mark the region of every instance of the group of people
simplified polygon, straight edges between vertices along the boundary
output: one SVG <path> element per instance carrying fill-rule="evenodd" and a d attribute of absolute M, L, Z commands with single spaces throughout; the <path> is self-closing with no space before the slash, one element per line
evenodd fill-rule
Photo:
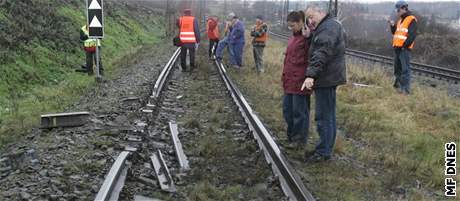
<path fill-rule="evenodd" d="M 315 117 L 317 129 L 320 139 L 316 146 L 315 150 L 306 153 L 306 160 L 310 162 L 328 161 L 332 155 L 337 134 L 336 111 L 336 93 L 337 87 L 346 83 L 345 49 L 345 32 L 343 26 L 335 17 L 329 14 L 327 5 L 322 4 L 312 4 L 304 11 L 294 11 L 289 13 L 287 17 L 288 28 L 293 32 L 289 38 L 285 54 L 281 79 L 284 92 L 282 111 L 287 125 L 287 139 L 292 147 L 304 147 L 307 142 L 310 124 L 310 97 L 313 93 L 315 97 Z M 409 12 L 407 2 L 400 0 L 396 4 L 396 11 L 399 17 L 398 22 L 389 21 L 393 36 L 393 46 L 395 50 L 395 81 L 394 86 L 401 93 L 410 94 L 410 64 L 409 57 L 410 51 L 413 47 L 416 33 L 416 18 Z M 210 44 L 208 52 L 211 59 L 222 60 L 223 51 L 227 48 L 230 56 L 230 62 L 234 68 L 238 69 L 242 68 L 242 57 L 245 41 L 245 29 L 243 24 L 234 13 L 230 13 L 226 21 L 222 39 L 220 39 L 219 24 L 217 17 L 213 16 L 208 18 L 206 27 Z M 268 28 L 262 17 L 258 15 L 255 26 L 251 30 L 254 59 L 257 72 L 264 73 L 263 53 L 268 35 Z M 184 17 L 181 17 L 180 36 L 186 43 L 189 39 L 192 48 L 199 40 L 198 22 L 188 18 L 191 12 L 186 12 Z M 194 50 L 183 46 L 183 50 L 188 49 L 192 55 L 191 66 L 194 66 Z M 184 69 L 185 57 L 183 57 L 182 67 Z M 189 29 L 185 27 L 193 27 L 192 23 L 196 29 Z"/>
<path fill-rule="evenodd" d="M 312 162 L 325 161 L 330 159 L 332 155 L 337 132 L 336 123 L 336 92 L 337 86 L 346 84 L 345 52 L 345 42 L 344 31 L 341 23 L 333 16 L 328 13 L 328 8 L 320 5 L 312 5 L 304 11 L 295 11 L 290 13 L 287 17 L 288 28 L 292 31 L 293 35 L 289 38 L 287 47 L 282 76 L 282 80 L 284 92 L 283 105 L 283 115 L 287 125 L 287 133 L 288 141 L 298 146 L 305 146 L 308 139 L 310 117 L 310 95 L 315 94 L 315 118 L 317 125 L 317 129 L 320 139 L 316 146 L 315 150 L 307 152 L 305 157 L 307 161 Z"/>
<path fill-rule="evenodd" d="M 245 27 L 236 14 L 232 12 L 227 17 L 225 23 L 222 23 L 223 27 L 218 27 L 221 24 L 217 16 L 208 16 L 206 24 L 206 31 L 209 43 L 208 55 L 210 59 L 216 59 L 222 62 L 224 50 L 227 49 L 230 63 L 235 69 L 241 69 L 243 65 L 243 56 L 245 41 Z M 194 69 L 195 63 L 195 51 L 200 41 L 200 31 L 197 19 L 191 15 L 191 9 L 185 9 L 183 16 L 179 18 L 177 25 L 179 29 L 179 38 L 181 42 L 181 66 L 184 71 L 186 70 L 186 58 L 187 52 L 190 56 L 190 67 Z M 263 21 L 262 16 L 257 16 L 256 24 L 251 31 L 252 41 L 254 52 L 255 65 L 258 72 L 264 72 L 263 61 L 263 51 L 268 35 L 268 27 Z M 220 31 L 223 28 L 222 37 Z"/>
<path fill-rule="evenodd" d="M 287 16 L 288 28 L 294 33 L 289 39 L 285 57 L 282 78 L 284 92 L 283 105 L 283 115 L 287 125 L 287 137 L 289 142 L 293 142 L 294 146 L 304 146 L 308 140 L 310 101 L 310 95 L 314 93 L 315 97 L 315 117 L 317 129 L 320 139 L 314 151 L 306 152 L 306 160 L 310 162 L 326 161 L 332 157 L 337 132 L 336 115 L 336 90 L 338 86 L 346 83 L 345 51 L 345 33 L 341 23 L 334 17 L 328 14 L 328 8 L 324 6 L 312 5 L 304 11 L 293 11 Z M 397 22 L 389 20 L 393 37 L 392 45 L 395 52 L 394 69 L 395 81 L 394 86 L 400 94 L 408 95 L 410 91 L 410 53 L 413 48 L 417 29 L 417 19 L 409 11 L 407 1 L 399 0 L 395 5 L 395 11 L 399 18 Z"/>
<path fill-rule="evenodd" d="M 216 45 L 210 47 L 209 52 L 210 59 L 214 56 L 217 60 L 221 61 L 223 57 L 223 53 L 225 49 L 228 49 L 229 56 L 229 60 L 232 66 L 237 69 L 241 68 L 243 64 L 243 52 L 245 41 L 245 27 L 243 23 L 239 19 L 237 15 L 232 12 L 227 17 L 225 24 L 223 35 L 224 36 L 221 40 L 217 37 L 218 38 L 213 38 L 209 37 L 210 40 L 220 41 Z M 218 24 L 219 22 L 217 16 L 210 16 L 207 22 L 208 28 L 208 32 L 218 32 Z M 209 26 L 211 24 L 216 24 L 216 26 Z"/>

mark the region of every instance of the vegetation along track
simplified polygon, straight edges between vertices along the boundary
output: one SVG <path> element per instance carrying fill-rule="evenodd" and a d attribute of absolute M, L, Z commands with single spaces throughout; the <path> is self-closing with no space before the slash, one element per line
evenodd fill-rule
<path fill-rule="evenodd" d="M 249 106 L 239 91 L 227 75 L 225 68 L 221 63 L 213 63 L 207 59 L 204 48 L 200 48 L 197 57 L 197 68 L 190 72 L 180 72 L 177 62 L 180 50 L 175 52 L 158 78 L 149 101 L 142 111 L 144 117 L 136 125 L 138 129 L 129 131 L 125 137 L 128 144 L 108 172 L 106 178 L 95 200 L 141 200 L 147 197 L 164 200 L 314 200 L 285 158 L 271 136 Z M 271 174 L 268 167 L 272 168 L 275 176 Z M 264 157 L 269 165 L 263 161 Z"/>
<path fill-rule="evenodd" d="M 434 78 L 444 80 L 456 84 L 460 83 L 460 71 L 455 70 L 442 67 L 424 64 L 415 62 L 411 62 L 411 66 L 413 71 L 421 75 L 428 76 Z M 361 51 L 350 49 L 347 48 L 346 53 L 348 55 L 357 58 L 369 61 L 383 63 L 381 64 L 393 65 L 393 58 Z M 287 40 L 289 35 L 284 34 L 280 33 L 270 32 L 270 34 L 276 37 Z"/>

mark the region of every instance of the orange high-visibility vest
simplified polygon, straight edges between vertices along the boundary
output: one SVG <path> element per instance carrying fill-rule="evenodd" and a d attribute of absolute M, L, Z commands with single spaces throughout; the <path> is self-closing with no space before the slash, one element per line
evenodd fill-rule
<path fill-rule="evenodd" d="M 198 42 L 196 40 L 194 26 L 194 19 L 196 19 L 192 16 L 182 16 L 180 19 L 180 36 L 179 36 L 182 43 L 194 43 Z"/>
<path fill-rule="evenodd" d="M 266 31 L 264 34 L 263 32 L 263 35 L 259 37 L 255 37 L 255 41 L 258 42 L 266 42 L 268 38 L 268 35 Z M 261 25 L 256 25 L 256 26 L 255 30 L 258 31 L 260 31 L 261 30 L 263 25 L 266 25 L 264 24 L 259 24 Z"/>
<path fill-rule="evenodd" d="M 215 21 L 216 25 L 213 30 L 209 30 L 209 26 L 211 22 L 209 21 L 211 21 L 210 19 L 206 25 L 206 29 L 208 34 L 208 39 L 219 39 L 220 35 L 219 37 L 219 31 L 217 21 L 216 23 Z"/>
<path fill-rule="evenodd" d="M 413 20 L 417 21 L 416 17 L 411 15 L 409 16 L 408 16 L 402 21 L 403 20 L 399 19 L 396 25 L 396 30 L 393 36 L 393 47 L 403 47 L 403 45 L 406 40 L 407 39 L 409 26 Z M 412 49 L 414 45 L 414 41 L 409 47 L 409 49 Z"/>

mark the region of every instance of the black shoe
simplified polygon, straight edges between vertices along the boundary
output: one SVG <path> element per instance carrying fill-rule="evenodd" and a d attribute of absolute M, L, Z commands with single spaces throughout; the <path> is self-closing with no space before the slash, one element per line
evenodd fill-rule
<path fill-rule="evenodd" d="M 306 159 L 306 162 L 309 163 L 315 163 L 320 162 L 327 161 L 331 159 L 331 156 L 323 156 L 318 153 L 315 152 L 315 153 Z"/>

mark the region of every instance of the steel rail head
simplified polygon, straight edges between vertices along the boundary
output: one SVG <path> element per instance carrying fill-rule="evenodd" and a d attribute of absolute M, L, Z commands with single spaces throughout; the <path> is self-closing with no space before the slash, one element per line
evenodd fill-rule
<path fill-rule="evenodd" d="M 455 83 L 460 83 L 460 71 L 447 68 L 433 65 L 424 64 L 417 62 L 411 62 L 412 68 L 415 71 L 425 74 L 434 76 L 445 79 L 448 81 L 452 81 Z M 391 57 L 370 53 L 353 49 L 347 48 L 345 53 L 348 55 L 353 56 L 367 60 L 376 62 L 380 62 L 388 64 L 393 64 L 393 57 Z M 270 34 L 287 40 L 289 36 L 284 34 L 276 33 L 269 31 Z"/>
<path fill-rule="evenodd" d="M 169 123 L 169 124 L 172 140 L 175 148 L 176 156 L 178 160 L 180 166 L 180 170 L 185 171 L 190 169 L 188 160 L 183 150 L 183 148 L 178 136 L 178 127 L 176 123 L 170 122 Z"/>
<path fill-rule="evenodd" d="M 287 159 L 282 153 L 278 146 L 268 131 L 258 117 L 253 111 L 240 91 L 230 78 L 226 72 L 225 67 L 222 63 L 215 61 L 215 63 L 218 68 L 219 72 L 229 91 L 233 99 L 240 109 L 242 114 L 249 126 L 257 136 L 256 139 L 261 147 L 273 170 L 280 180 L 283 191 L 288 196 L 290 200 L 297 201 L 314 201 L 315 199 L 312 195 L 306 188 L 300 178 L 290 164 Z"/>
<path fill-rule="evenodd" d="M 157 152 L 151 155 L 151 161 L 153 166 L 159 183 L 162 190 L 169 192 L 176 192 L 176 188 L 174 184 L 174 182 L 167 166 L 165 162 L 161 151 L 157 149 Z"/>
<path fill-rule="evenodd" d="M 120 175 L 125 167 L 125 163 L 130 153 L 129 151 L 124 151 L 122 152 L 121 152 L 112 166 L 103 183 L 102 186 L 99 191 L 95 198 L 95 201 L 107 201 L 111 198 L 113 189 L 114 189 L 115 185 L 116 185 Z"/>
<path fill-rule="evenodd" d="M 181 50 L 179 49 L 181 48 L 177 48 L 176 50 L 161 72 L 155 84 L 153 89 L 151 98 L 153 98 L 155 99 L 159 97 L 160 93 L 163 88 L 165 82 L 170 73 L 172 68 L 176 62 L 179 56 Z"/>

